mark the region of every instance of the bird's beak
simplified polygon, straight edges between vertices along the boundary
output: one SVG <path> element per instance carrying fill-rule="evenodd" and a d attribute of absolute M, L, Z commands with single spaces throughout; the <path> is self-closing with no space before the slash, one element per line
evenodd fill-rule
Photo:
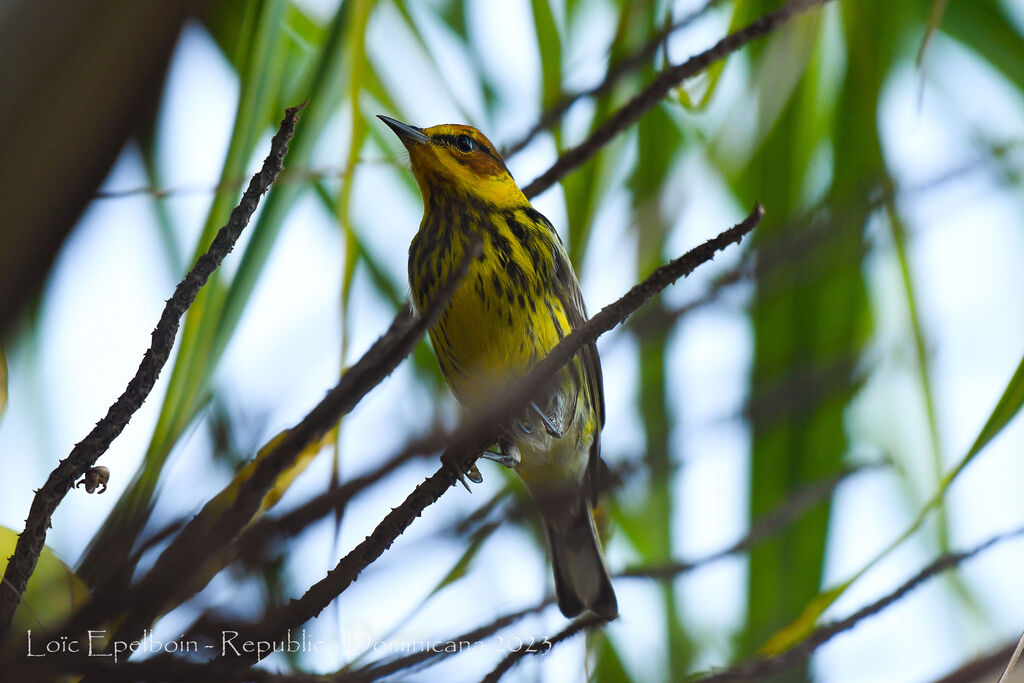
<path fill-rule="evenodd" d="M 424 134 L 421 129 L 401 122 L 393 118 L 382 115 L 377 116 L 392 129 L 404 144 L 414 143 L 431 144 L 431 138 Z"/>

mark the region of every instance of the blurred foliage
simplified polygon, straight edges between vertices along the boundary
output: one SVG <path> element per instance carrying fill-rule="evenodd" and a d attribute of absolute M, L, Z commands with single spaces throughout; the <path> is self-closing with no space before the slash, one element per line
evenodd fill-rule
<path fill-rule="evenodd" d="M 830 499 L 748 552 L 743 622 L 725 639 L 730 660 L 783 650 L 800 641 L 848 586 L 936 515 L 939 523 L 922 535 L 937 552 L 950 548 L 945 493 L 956 476 L 1020 410 L 1024 401 L 1024 360 L 975 443 L 953 469 L 945 472 L 925 326 L 921 319 L 904 224 L 879 125 L 882 93 L 897 71 L 919 64 L 927 79 L 928 53 L 939 39 L 955 40 L 1024 95 L 1024 39 L 1006 4 L 993 0 L 945 3 L 940 0 L 840 0 L 798 18 L 686 84 L 560 182 L 567 220 L 560 232 L 580 273 L 609 195 L 628 198 L 620 254 L 632 254 L 637 281 L 674 254 L 668 247 L 679 229 L 679 168 L 700 159 L 739 207 L 761 200 L 769 211 L 744 259 L 750 265 L 748 315 L 752 339 L 746 419 L 749 430 L 748 521 L 751 527 L 804 488 L 838 473 L 849 463 L 851 442 L 845 415 L 875 362 L 867 354 L 875 317 L 864 277 L 869 221 L 883 221 L 890 233 L 912 327 L 912 353 L 930 441 L 934 496 L 920 501 L 907 486 L 909 507 L 921 511 L 913 526 L 857 573 L 835 586 L 823 586 L 831 516 Z M 83 584 L 47 553 L 37 573 L 74 583 L 72 596 L 118 577 L 149 530 L 155 499 L 173 451 L 218 391 L 215 374 L 287 217 L 301 196 L 310 195 L 335 218 L 342 237 L 339 358 L 349 364 L 353 283 L 361 272 L 394 313 L 408 290 L 384 259 L 402 258 L 404 248 L 377 255 L 366 237 L 375 227 L 351 209 L 363 160 L 392 155 L 394 144 L 372 119 L 380 111 L 429 126 L 388 78 L 368 40 L 375 21 L 389 20 L 411 36 L 448 107 L 481 129 L 500 122 L 508 91 L 483 64 L 471 3 L 348 0 L 325 18 L 287 0 L 229 0 L 190 5 L 191 18 L 207 32 L 237 74 L 240 90 L 232 135 L 216 192 L 197 244 L 184 246 L 158 192 L 153 195 L 164 260 L 177 270 L 203 251 L 237 199 L 230 185 L 244 176 L 285 106 L 310 100 L 286 161 L 290 174 L 272 188 L 231 273 L 216 272 L 187 315 L 157 426 L 135 478 L 91 543 L 77 570 Z M 658 298 L 643 313 L 644 324 L 630 327 L 637 364 L 633 402 L 643 440 L 632 450 L 638 467 L 610 508 L 612 537 L 640 565 L 667 564 L 680 556 L 678 472 L 689 455 L 675 451 L 680 403 L 702 400 L 672 386 L 670 349 L 686 322 Z M 516 125 L 521 130 L 576 91 L 567 77 L 598 16 L 613 24 L 605 68 L 610 73 L 699 5 L 701 37 L 738 29 L 779 6 L 778 0 L 697 3 L 615 0 L 523 0 L 535 30 L 538 84 L 532 119 Z M 104 142 L 92 156 L 62 150 L 60 164 L 43 155 L 59 147 L 40 143 L 69 124 L 57 120 L 14 137 L 33 141 L 37 164 L 69 171 L 63 184 L 77 199 L 56 216 L 37 214 L 46 232 L 32 245 L 4 241 L 0 262 L 12 255 L 35 265 L 33 274 L 0 289 L 17 287 L 22 308 L 35 298 L 53 253 L 130 132 L 138 142 L 150 183 L 161 188 L 155 108 L 138 117 L 149 88 L 125 85 L 135 96 L 110 112 L 110 129 L 76 133 Z M 593 634 L 589 648 L 594 678 L 610 682 L 657 674 L 674 681 L 714 653 L 689 616 L 676 582 L 664 579 L 656 588 L 662 660 L 635 672 L 628 639 Z M 673 37 L 578 106 L 533 141 L 563 151 L 601 124 L 666 66 L 704 46 L 678 49 Z M 475 523 L 447 535 L 463 548 L 457 560 L 401 624 L 471 574 L 501 511 L 506 523 L 527 527 L 541 554 L 544 546 L 531 515 L 510 513 L 525 501 L 514 485 L 481 506 Z M 331 124 L 344 130 L 338 177 L 314 177 L 314 148 Z M 425 341 L 413 356 L 416 380 L 434 397 L 448 395 Z M 20 191 L 25 198 L 51 197 L 53 177 L 25 175 Z M 467 62 L 458 74 L 472 83 L 451 83 L 439 41 Z M 166 44 L 150 40 L 149 83 L 167 60 Z M 317 443 L 275 489 L 271 506 L 318 450 Z M 128 82 L 121 58 L 102 66 L 104 79 Z M 977 610 L 969 590 L 954 577 L 950 582 L 963 609 Z M 183 16 L 160 16 L 160 40 L 176 34 Z M 77 51 L 96 48 L 98 36 L 81 34 L 66 39 Z M 67 78 L 54 72 L 33 77 L 65 92 Z M 267 594 L 279 594 L 280 566 L 264 577 Z M 4 356 L 0 350 L 0 414 L 7 398 Z M 89 104 L 38 108 L 50 114 L 91 109 Z M 253 467 L 249 464 L 219 496 L 228 498 Z M 0 122 L 12 120 L 10 99 L 0 94 Z M 780 678 L 799 681 L 812 677 L 806 665 Z M 76 5 L 66 2 L 57 18 L 71 23 Z M 396 168 L 410 197 L 418 191 L 407 173 Z M 703 224 L 693 243 L 726 226 Z M 224 502 L 213 489 L 204 516 Z M 483 104 L 481 110 L 468 106 L 467 90 Z M 137 37 L 145 32 L 129 26 L 120 33 Z M 53 602 L 61 617 L 69 607 Z M 38 606 L 37 592 L 25 604 Z"/>

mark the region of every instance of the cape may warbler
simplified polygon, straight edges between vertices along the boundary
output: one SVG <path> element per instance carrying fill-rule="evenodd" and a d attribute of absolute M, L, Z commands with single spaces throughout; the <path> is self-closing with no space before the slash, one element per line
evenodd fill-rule
<path fill-rule="evenodd" d="M 497 398 L 510 382 L 522 377 L 556 346 L 559 340 L 588 318 L 578 282 L 560 238 L 549 221 L 529 204 L 491 143 L 477 129 L 459 125 L 442 125 L 422 129 L 380 116 L 406 146 L 424 203 L 424 217 L 409 250 L 409 279 L 414 302 L 423 309 L 462 259 L 471 240 L 482 240 L 482 254 L 474 261 L 430 335 L 443 375 L 463 407 L 477 406 Z M 559 608 L 570 618 L 586 609 L 610 619 L 617 614 L 617 604 L 595 530 L 591 509 L 596 503 L 601 468 L 599 435 L 605 418 L 600 360 L 595 346 L 591 343 L 560 371 L 554 392 L 514 420 L 497 447 L 483 456 L 515 469 L 531 494 L 543 519 L 551 557 Z"/>

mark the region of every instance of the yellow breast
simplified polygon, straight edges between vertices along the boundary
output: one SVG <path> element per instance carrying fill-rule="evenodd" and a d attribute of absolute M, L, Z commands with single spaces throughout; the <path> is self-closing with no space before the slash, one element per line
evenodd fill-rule
<path fill-rule="evenodd" d="M 568 333 L 569 324 L 559 302 L 536 293 L 544 290 L 533 267 L 520 265 L 525 286 L 515 284 L 493 258 L 474 263 L 439 323 L 431 332 L 431 338 L 449 384 L 460 401 L 467 405 L 491 398 L 510 382 L 522 377 L 559 342 L 560 336 Z"/>
<path fill-rule="evenodd" d="M 510 382 L 522 377 L 570 331 L 570 325 L 552 278 L 554 257 L 552 250 L 561 246 L 540 232 L 545 227 L 531 225 L 525 213 L 513 211 L 478 217 L 471 223 L 483 240 L 483 253 L 471 266 L 437 325 L 431 331 L 430 335 L 443 372 L 456 397 L 466 406 L 489 400 Z M 470 230 L 463 224 L 461 233 L 446 234 L 451 228 L 427 217 L 410 249 L 410 282 L 417 305 L 425 306 L 439 285 L 462 258 Z"/>

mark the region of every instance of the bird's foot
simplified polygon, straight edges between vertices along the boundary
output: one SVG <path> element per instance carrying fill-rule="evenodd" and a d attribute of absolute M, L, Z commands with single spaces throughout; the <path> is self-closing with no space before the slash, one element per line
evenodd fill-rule
<path fill-rule="evenodd" d="M 472 492 L 466 478 L 476 484 L 482 483 L 483 479 L 475 463 L 470 463 L 464 470 L 460 470 L 447 451 L 441 454 L 442 463 L 446 469 L 453 474 L 457 481 L 462 484 L 467 491 Z"/>
<path fill-rule="evenodd" d="M 490 460 L 508 468 L 513 469 L 517 467 L 521 462 L 521 458 L 517 448 L 509 447 L 504 452 L 500 450 L 488 450 L 483 452 L 480 457 Z"/>
<path fill-rule="evenodd" d="M 555 424 L 547 413 L 540 408 L 536 402 L 531 402 L 530 405 L 533 410 L 538 416 L 543 424 L 548 434 L 557 439 L 562 438 L 563 432 Z"/>

